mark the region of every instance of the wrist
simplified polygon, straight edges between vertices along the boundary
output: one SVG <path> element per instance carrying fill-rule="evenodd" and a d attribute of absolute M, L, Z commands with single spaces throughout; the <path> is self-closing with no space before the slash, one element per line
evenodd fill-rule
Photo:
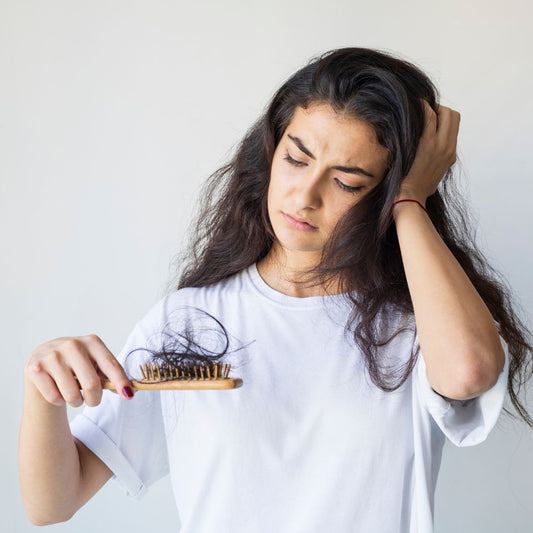
<path fill-rule="evenodd" d="M 391 210 L 391 217 L 394 221 L 396 219 L 397 213 L 403 209 L 410 209 L 406 206 L 412 206 L 411 209 L 415 209 L 421 211 L 423 210 L 428 217 L 429 213 L 425 206 L 425 201 L 424 203 L 414 198 L 400 198 L 394 200 Z"/>
<path fill-rule="evenodd" d="M 405 200 L 410 199 L 415 200 L 421 204 L 425 209 L 426 205 L 426 197 L 423 196 L 414 192 L 411 192 L 407 190 L 400 190 L 394 199 L 394 203 L 400 200 Z"/>

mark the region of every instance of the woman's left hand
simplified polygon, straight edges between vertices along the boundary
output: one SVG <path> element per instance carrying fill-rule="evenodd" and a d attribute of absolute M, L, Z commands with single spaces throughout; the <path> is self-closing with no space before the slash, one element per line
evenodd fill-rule
<path fill-rule="evenodd" d="M 460 116 L 458 112 L 450 108 L 440 105 L 436 114 L 427 101 L 423 100 L 426 116 L 426 122 L 424 130 L 420 139 L 413 165 L 402 182 L 396 199 L 407 198 L 417 199 L 424 204 L 427 197 L 435 193 L 438 185 L 448 170 L 456 161 L 456 150 Z"/>

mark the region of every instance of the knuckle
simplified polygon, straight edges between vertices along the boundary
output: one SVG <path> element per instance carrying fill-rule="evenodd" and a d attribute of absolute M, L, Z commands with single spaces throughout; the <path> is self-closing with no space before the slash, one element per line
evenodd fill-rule
<path fill-rule="evenodd" d="M 65 401 L 63 397 L 59 392 L 60 391 L 56 391 L 52 392 L 48 392 L 44 394 L 45 399 L 50 403 L 54 404 L 58 404 L 61 403 Z"/>
<path fill-rule="evenodd" d="M 65 403 L 71 407 L 75 408 L 80 406 L 83 404 L 83 400 L 81 396 L 77 397 L 73 396 L 65 400 Z"/>
<path fill-rule="evenodd" d="M 71 404 L 72 403 L 76 403 L 80 398 L 79 392 L 77 393 L 73 391 L 67 391 L 63 393 L 63 397 L 67 403 Z"/>
<path fill-rule="evenodd" d="M 93 393 L 98 392 L 101 388 L 101 383 L 97 376 L 95 376 L 87 379 L 84 384 L 83 389 L 88 392 Z"/>
<path fill-rule="evenodd" d="M 122 371 L 122 367 L 120 363 L 116 358 L 112 357 L 109 361 L 110 366 L 113 370 L 117 370 Z"/>
<path fill-rule="evenodd" d="M 102 342 L 99 336 L 95 334 L 90 334 L 86 336 L 87 340 L 92 343 L 100 343 Z"/>
<path fill-rule="evenodd" d="M 448 159 L 454 162 L 455 162 L 457 156 L 456 151 L 455 149 L 450 149 L 452 150 L 448 150 L 447 155 Z"/>
<path fill-rule="evenodd" d="M 63 359 L 61 352 L 58 350 L 53 350 L 48 354 L 47 359 L 51 362 L 57 364 L 61 363 Z"/>
<path fill-rule="evenodd" d="M 39 360 L 33 356 L 28 359 L 24 368 L 24 373 L 27 375 L 31 375 L 36 374 L 42 371 L 42 366 Z"/>
<path fill-rule="evenodd" d="M 90 407 L 94 407 L 100 404 L 102 398 L 102 394 L 100 393 L 101 394 L 88 395 L 84 397 L 86 405 Z"/>
<path fill-rule="evenodd" d="M 123 369 L 119 362 L 116 358 L 112 357 L 105 357 L 103 361 L 101 367 L 108 377 L 110 378 L 114 376 L 117 377 L 122 377 Z"/>
<path fill-rule="evenodd" d="M 79 349 L 81 343 L 79 339 L 75 338 L 70 338 L 66 340 L 65 340 L 63 344 L 64 348 L 68 350 L 75 350 Z"/>

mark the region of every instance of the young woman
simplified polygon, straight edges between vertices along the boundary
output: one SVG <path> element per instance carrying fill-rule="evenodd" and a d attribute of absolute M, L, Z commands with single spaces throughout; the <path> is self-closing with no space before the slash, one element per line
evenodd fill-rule
<path fill-rule="evenodd" d="M 533 423 L 516 394 L 529 375 L 532 348 L 530 335 L 514 313 L 509 298 L 469 236 L 464 207 L 451 190 L 460 113 L 438 104 L 436 88 L 418 68 L 389 54 L 362 48 L 343 48 L 320 55 L 288 79 L 276 93 L 262 117 L 250 128 L 231 162 L 215 172 L 207 183 L 190 253 L 177 289 L 169 292 L 136 325 L 117 359 L 96 335 L 54 339 L 36 348 L 25 368 L 26 392 L 20 436 L 20 473 L 23 498 L 30 520 L 40 525 L 69 519 L 113 474 L 131 496 L 140 497 L 153 482 L 170 472 L 183 533 L 214 531 L 295 532 L 333 531 L 430 532 L 433 526 L 433 498 L 445 438 L 462 447 L 483 442 L 498 419 L 507 391 L 520 416 L 529 424 Z M 221 360 L 232 364 L 232 374 L 243 379 L 243 387 L 229 391 L 132 392 L 128 369 L 131 356 L 140 354 L 166 360 Z M 84 399 L 87 407 L 69 426 L 65 404 L 81 405 Z M 109 377 L 120 394 L 102 393 L 101 376 Z"/>

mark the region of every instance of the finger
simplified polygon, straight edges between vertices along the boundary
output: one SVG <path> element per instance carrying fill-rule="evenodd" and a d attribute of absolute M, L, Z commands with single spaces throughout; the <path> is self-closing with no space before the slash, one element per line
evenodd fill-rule
<path fill-rule="evenodd" d="M 28 376 L 31 381 L 45 400 L 49 403 L 58 406 L 65 405 L 65 401 L 51 376 L 45 371 L 39 362 L 36 362 L 28 366 Z"/>
<path fill-rule="evenodd" d="M 423 129 L 420 141 L 423 145 L 429 143 L 433 143 L 437 127 L 437 116 L 435 112 L 427 100 L 422 100 L 423 104 L 424 116 L 424 129 Z"/>
<path fill-rule="evenodd" d="M 99 337 L 95 335 L 91 335 L 87 337 L 87 343 L 92 357 L 105 377 L 112 383 L 118 393 L 125 399 L 129 399 L 133 398 L 133 388 L 131 382 L 120 363 L 111 352 Z"/>
<path fill-rule="evenodd" d="M 55 351 L 46 358 L 46 365 L 45 369 L 54 381 L 61 395 L 65 402 L 73 406 L 79 406 L 84 402 L 77 382 L 70 366 L 66 363 L 64 355 L 60 351 Z"/>
<path fill-rule="evenodd" d="M 456 111 L 452 109 L 445 106 L 440 106 L 437 113 L 437 117 L 438 129 L 445 129 L 448 133 L 451 127 L 453 129 L 458 129 L 458 125 L 460 120 L 460 114 Z"/>
<path fill-rule="evenodd" d="M 437 136 L 438 138 L 437 142 L 440 147 L 440 151 L 449 159 L 451 165 L 455 160 L 455 154 L 456 150 L 460 118 L 460 114 L 452 109 L 442 106 L 438 119 Z"/>
<path fill-rule="evenodd" d="M 437 114 L 430 104 L 427 100 L 423 100 L 424 104 L 424 109 L 426 124 L 427 126 L 433 124 L 433 122 L 436 126 L 437 118 Z"/>
<path fill-rule="evenodd" d="M 453 112 L 453 116 L 451 122 L 449 142 L 451 162 L 452 164 L 455 163 L 456 159 L 458 136 L 460 121 L 460 114 L 457 112 Z"/>
<path fill-rule="evenodd" d="M 451 129 L 451 130 L 450 134 L 452 139 L 457 140 L 460 123 L 461 116 L 459 112 L 455 111 L 452 110 Z"/>
<path fill-rule="evenodd" d="M 85 357 L 80 358 L 75 361 L 72 366 L 72 370 L 77 378 L 79 387 L 80 387 L 83 393 L 83 397 L 87 405 L 92 407 L 100 404 L 102 397 L 102 386 L 101 379 L 88 353 L 87 353 Z"/>
<path fill-rule="evenodd" d="M 94 360 L 85 338 L 80 337 L 69 339 L 66 343 L 62 344 L 62 349 L 68 349 L 69 355 L 69 362 L 71 371 L 75 377 L 78 389 L 82 391 L 83 397 L 87 405 L 93 407 L 99 404 L 102 398 L 102 385 L 101 378 L 97 364 Z"/>

